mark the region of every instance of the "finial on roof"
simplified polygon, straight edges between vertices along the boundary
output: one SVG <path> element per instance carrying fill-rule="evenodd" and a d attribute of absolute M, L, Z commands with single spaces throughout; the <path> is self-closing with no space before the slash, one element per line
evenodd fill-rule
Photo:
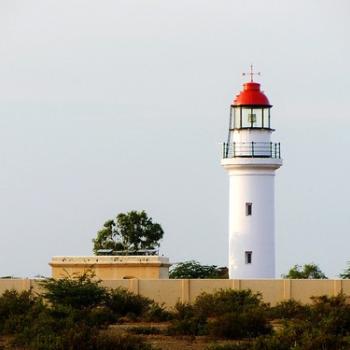
<path fill-rule="evenodd" d="M 241 74 L 244 76 L 249 75 L 250 75 L 250 81 L 253 82 L 253 76 L 255 75 L 259 75 L 260 77 L 261 73 L 260 72 L 256 72 L 256 74 L 253 69 L 253 65 L 251 63 L 250 68 L 250 72 L 246 73 L 245 72 Z"/>

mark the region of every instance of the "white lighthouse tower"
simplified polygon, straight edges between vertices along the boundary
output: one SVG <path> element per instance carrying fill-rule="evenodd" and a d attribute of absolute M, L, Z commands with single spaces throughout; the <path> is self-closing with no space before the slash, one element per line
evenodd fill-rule
<path fill-rule="evenodd" d="M 275 278 L 275 255 L 274 180 L 275 172 L 282 164 L 280 149 L 280 144 L 271 142 L 271 135 L 274 130 L 271 125 L 271 117 L 270 113 L 271 105 L 268 99 L 260 89 L 260 84 L 253 81 L 254 74 L 251 65 L 250 82 L 243 84 L 243 90 L 235 98 L 231 105 L 228 139 L 223 145 L 223 158 L 221 163 L 228 172 L 229 176 L 229 274 L 230 278 L 242 279 L 247 278 Z"/>

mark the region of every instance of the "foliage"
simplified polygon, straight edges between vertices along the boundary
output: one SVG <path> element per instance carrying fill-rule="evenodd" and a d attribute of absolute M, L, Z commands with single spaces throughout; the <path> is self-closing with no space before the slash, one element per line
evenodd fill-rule
<path fill-rule="evenodd" d="M 45 308 L 42 302 L 42 299 L 35 296 L 32 292 L 32 290 L 24 291 L 20 293 L 14 290 L 6 290 L 0 298 L 0 333 L 14 333 L 25 326 L 29 322 L 37 317 Z"/>
<path fill-rule="evenodd" d="M 298 265 L 294 265 L 289 271 L 286 275 L 282 275 L 283 278 L 292 279 L 328 279 L 325 275 L 316 264 L 310 263 L 312 264 L 306 264 L 302 266 Z"/>
<path fill-rule="evenodd" d="M 143 315 L 149 308 L 153 301 L 140 295 L 136 295 L 122 288 L 118 288 L 111 291 L 106 299 L 106 306 L 115 314 L 119 316 L 123 316 L 132 315 L 137 317 Z"/>
<path fill-rule="evenodd" d="M 338 294 L 337 296 L 330 297 L 326 296 L 314 297 L 312 298 L 313 304 L 310 309 L 311 309 L 311 313 L 308 319 L 311 323 L 314 328 L 322 329 L 324 333 L 336 335 L 350 335 L 350 309 L 349 300 L 346 296 L 342 294 Z"/>
<path fill-rule="evenodd" d="M 145 313 L 143 315 L 143 320 L 149 322 L 163 322 L 168 321 L 172 318 L 172 314 L 164 308 L 164 306 L 154 302 L 152 302 L 149 306 Z"/>
<path fill-rule="evenodd" d="M 107 294 L 107 290 L 99 285 L 99 281 L 93 280 L 93 274 L 87 272 L 81 275 L 71 277 L 67 276 L 60 279 L 49 278 L 44 280 L 40 283 L 45 290 L 42 295 L 47 300 L 54 306 L 66 306 L 75 309 L 93 308 L 104 304 Z"/>
<path fill-rule="evenodd" d="M 271 328 L 267 316 L 267 305 L 261 302 L 261 294 L 255 294 L 248 290 L 237 291 L 228 289 L 229 290 L 220 290 L 212 294 L 204 293 L 197 297 L 194 305 L 177 303 L 175 307 L 174 312 L 174 318 L 168 330 L 169 334 L 199 335 L 208 333 L 213 336 L 233 339 L 237 339 L 241 337 L 254 337 L 258 335 L 271 333 Z"/>
<path fill-rule="evenodd" d="M 191 304 L 183 303 L 177 303 L 174 308 L 173 317 L 174 317 L 170 325 L 167 330 L 168 335 L 189 335 L 193 336 L 198 335 L 202 335 L 207 333 L 206 327 L 207 321 L 205 317 L 196 314 L 194 308 Z"/>
<path fill-rule="evenodd" d="M 158 223 L 153 223 L 152 218 L 149 218 L 145 211 L 138 212 L 136 211 L 131 211 L 125 214 L 123 213 L 118 214 L 116 218 L 105 222 L 102 229 L 98 231 L 97 236 L 93 241 L 93 251 L 97 256 L 99 250 L 108 249 L 115 251 L 126 251 L 132 254 L 145 249 L 154 249 L 159 246 L 159 242 L 163 237 L 164 231 Z"/>
<path fill-rule="evenodd" d="M 176 279 L 203 279 L 224 278 L 228 278 L 228 272 L 227 268 L 220 268 L 215 265 L 201 265 L 198 261 L 190 260 L 192 261 L 182 262 L 174 265 L 171 269 L 169 274 L 169 278 Z"/>
<path fill-rule="evenodd" d="M 250 309 L 258 309 L 267 307 L 262 301 L 262 297 L 260 293 L 254 293 L 250 290 L 242 290 L 222 289 L 217 291 L 212 294 L 207 293 L 203 293 L 197 297 L 194 306 L 196 313 L 197 313 L 205 317 L 215 317 L 226 313 L 237 312 L 241 312 Z"/>
<path fill-rule="evenodd" d="M 269 313 L 271 319 L 302 319 L 306 317 L 306 316 L 310 311 L 310 307 L 292 299 L 284 301 L 283 301 L 279 303 L 273 307 L 270 308 Z"/>
<path fill-rule="evenodd" d="M 339 275 L 340 278 L 345 279 L 350 279 L 350 260 L 347 264 L 347 266 L 344 271 L 344 272 Z"/>
<path fill-rule="evenodd" d="M 42 286 L 47 287 L 40 296 L 28 291 L 20 293 L 13 291 L 6 291 L 0 298 L 0 335 L 12 335 L 13 347 L 31 350 L 110 350 L 114 349 L 141 350 L 148 350 L 152 347 L 133 334 L 157 334 L 164 333 L 158 328 L 141 326 L 130 329 L 128 335 L 110 335 L 105 331 L 105 327 L 123 317 L 132 315 L 136 320 L 169 319 L 170 313 L 161 306 L 146 298 L 135 295 L 124 289 L 109 290 L 102 287 L 90 275 L 73 278 L 69 283 L 66 279 L 58 280 L 47 280 Z M 249 290 L 229 290 L 218 290 L 213 294 L 204 293 L 197 297 L 193 304 L 177 303 L 171 314 L 172 319 L 166 333 L 170 335 L 209 335 L 214 338 L 231 339 L 240 339 L 233 344 L 212 345 L 208 350 L 342 350 L 350 348 L 350 307 L 349 298 L 342 294 L 331 297 L 326 296 L 314 297 L 310 305 L 305 305 L 293 300 L 282 302 L 273 307 L 263 303 L 260 294 L 256 294 Z M 278 327 L 273 331 L 269 320 L 277 320 Z M 46 302 L 42 295 L 47 297 Z"/>
<path fill-rule="evenodd" d="M 269 334 L 272 332 L 272 328 L 263 309 L 252 309 L 248 309 L 248 310 L 224 313 L 208 323 L 208 330 L 209 334 L 215 337 L 230 339 L 239 339 L 256 337 L 260 335 Z"/>
<path fill-rule="evenodd" d="M 145 313 L 153 302 L 146 298 L 134 295 L 126 290 L 108 290 L 99 285 L 99 281 L 95 281 L 89 273 L 72 278 L 48 279 L 40 283 L 44 290 L 41 296 L 34 295 L 31 291 L 19 293 L 14 291 L 6 291 L 0 298 L 0 333 L 13 336 L 13 346 L 33 350 L 97 350 L 110 349 L 147 350 L 152 348 L 140 338 L 133 336 L 117 336 L 109 337 L 101 336 L 101 329 L 113 322 L 117 321 L 118 317 L 132 312 L 138 315 Z"/>

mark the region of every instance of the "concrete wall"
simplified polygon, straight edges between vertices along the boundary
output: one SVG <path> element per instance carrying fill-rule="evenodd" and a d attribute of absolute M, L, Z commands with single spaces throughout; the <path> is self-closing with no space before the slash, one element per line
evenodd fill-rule
<path fill-rule="evenodd" d="M 278 302 L 292 298 L 301 302 L 306 303 L 310 302 L 310 298 L 314 296 L 327 295 L 332 296 L 337 294 L 342 291 L 346 294 L 350 296 L 350 280 L 247 280 L 231 280 L 219 279 L 200 280 L 196 279 L 190 280 L 185 279 L 183 280 L 167 279 L 153 280 L 123 279 L 125 280 L 104 280 L 101 285 L 111 288 L 124 287 L 132 292 L 155 300 L 156 302 L 163 303 L 168 307 L 174 306 L 177 301 L 186 302 L 193 302 L 197 296 L 203 292 L 211 293 L 216 290 L 230 288 L 238 290 L 245 289 L 250 289 L 255 292 L 261 292 L 263 296 L 264 301 L 274 305 Z M 39 291 L 38 280 L 22 279 L 0 279 L 0 295 L 7 289 L 14 289 L 20 291 L 27 290 L 31 288 L 35 291 Z"/>

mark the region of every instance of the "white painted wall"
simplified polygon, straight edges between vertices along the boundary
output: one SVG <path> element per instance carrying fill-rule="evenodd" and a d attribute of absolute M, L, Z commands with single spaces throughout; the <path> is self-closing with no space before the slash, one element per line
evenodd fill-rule
<path fill-rule="evenodd" d="M 233 135 L 232 139 L 233 141 L 238 143 L 251 142 L 265 142 L 269 143 L 271 140 L 271 135 L 273 131 L 268 129 L 234 129 L 236 130 L 232 131 Z"/>
<path fill-rule="evenodd" d="M 230 180 L 229 201 L 229 270 L 230 278 L 236 279 L 255 278 L 275 278 L 275 250 L 274 185 L 274 173 L 282 164 L 281 159 L 263 158 L 232 158 L 222 160 L 222 164 L 228 172 Z M 245 251 L 252 251 L 252 264 L 246 264 L 245 259 Z M 252 216 L 246 216 L 246 203 L 252 203 Z"/>

